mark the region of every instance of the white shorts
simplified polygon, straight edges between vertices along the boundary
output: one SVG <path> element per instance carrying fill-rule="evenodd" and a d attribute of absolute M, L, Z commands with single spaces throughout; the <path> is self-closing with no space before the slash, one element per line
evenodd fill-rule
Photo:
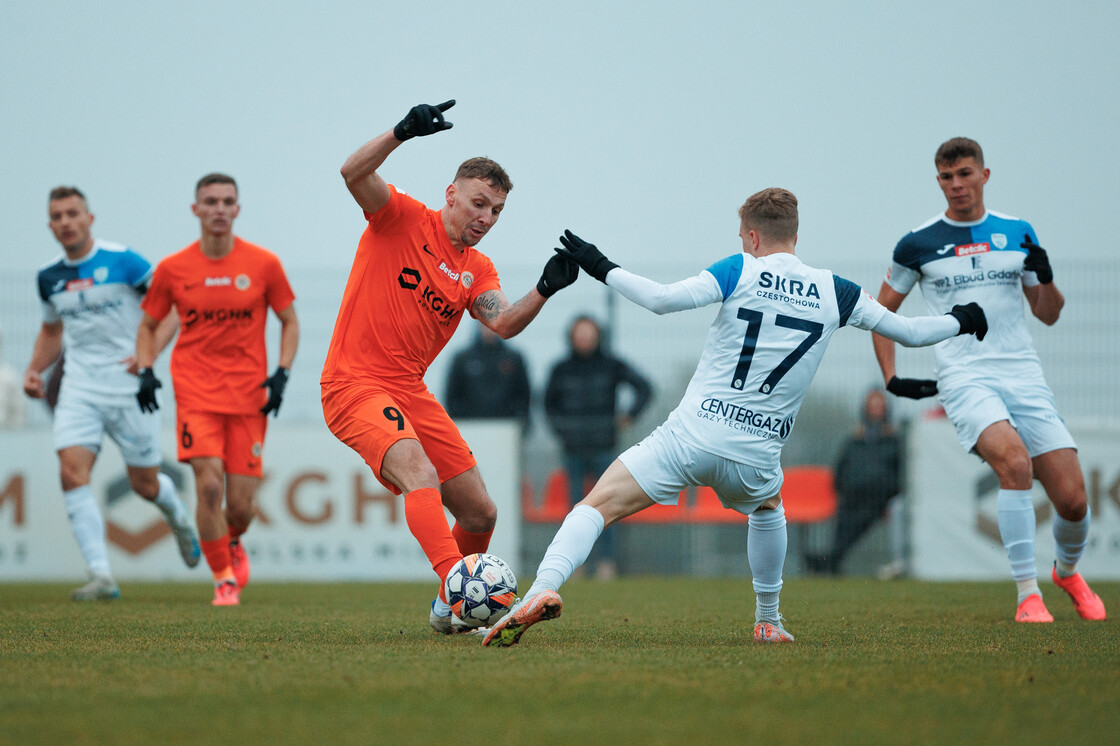
<path fill-rule="evenodd" d="M 687 486 L 707 486 L 712 488 L 725 508 L 749 515 L 768 499 L 778 494 L 783 482 L 783 475 L 780 468 L 764 469 L 731 460 L 700 449 L 682 440 L 666 425 L 662 425 L 639 443 L 622 453 L 619 458 L 646 494 L 658 504 L 676 505 L 681 491 Z"/>
<path fill-rule="evenodd" d="M 1076 443 L 1058 412 L 1053 394 L 1041 376 L 1001 378 L 987 375 L 969 377 L 953 376 L 939 382 L 939 401 L 956 429 L 959 441 L 965 450 L 971 452 L 985 428 L 1005 419 L 1016 429 L 1031 458 L 1059 449 L 1076 447 Z"/>
<path fill-rule="evenodd" d="M 74 446 L 82 446 L 97 455 L 106 432 L 120 448 L 124 462 L 129 466 L 148 467 L 160 465 L 162 458 L 160 443 L 160 418 L 158 413 L 143 413 L 135 401 L 125 404 L 107 404 L 95 403 L 78 396 L 66 395 L 60 397 L 54 412 L 53 432 L 56 450 Z"/>

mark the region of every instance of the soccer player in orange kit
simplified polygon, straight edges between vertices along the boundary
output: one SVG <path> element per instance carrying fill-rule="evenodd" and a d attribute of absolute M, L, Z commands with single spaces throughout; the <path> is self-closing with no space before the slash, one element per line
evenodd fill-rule
<path fill-rule="evenodd" d="M 395 494 L 403 494 L 406 521 L 441 581 L 462 556 L 487 550 L 497 514 L 470 449 L 451 419 L 423 382 L 425 371 L 453 334 L 465 311 L 507 340 L 522 331 L 537 315 L 550 295 L 577 280 L 578 266 L 558 254 L 549 258 L 537 286 L 513 304 L 506 298 L 491 260 L 474 248 L 499 218 L 513 185 L 501 165 L 482 157 L 464 161 L 445 193 L 445 204 L 437 212 L 388 184 L 376 171 L 402 141 L 443 131 L 453 126 L 442 115 L 455 101 L 413 107 L 398 125 L 357 149 L 344 163 L 340 172 L 369 224 L 360 239 L 321 378 L 324 417 L 333 434 L 361 455 L 380 482 Z M 430 626 L 444 635 L 468 630 L 454 621 L 440 587 L 430 613 Z M 444 505 L 456 519 L 453 529 L 448 527 Z"/>
<path fill-rule="evenodd" d="M 239 541 L 255 514 L 255 492 L 262 478 L 262 453 L 268 414 L 278 411 L 299 342 L 299 325 L 293 304 L 294 296 L 280 262 L 273 253 L 233 235 L 233 223 L 240 210 L 236 183 L 230 176 L 214 173 L 203 177 L 196 186 L 196 200 L 192 208 L 201 225 L 201 239 L 158 263 L 142 307 L 145 312 L 136 338 L 140 385 L 137 397 L 142 410 L 157 409 L 156 391 L 161 385 L 150 368 L 154 360 L 154 329 L 174 306 L 180 318 L 180 332 L 172 354 L 171 369 L 176 399 L 179 460 L 192 464 L 198 497 L 196 515 L 203 553 L 215 577 L 214 606 L 239 605 L 240 591 L 249 580 L 249 559 Z M 265 326 L 268 307 L 281 322 L 279 365 L 268 377 Z"/>

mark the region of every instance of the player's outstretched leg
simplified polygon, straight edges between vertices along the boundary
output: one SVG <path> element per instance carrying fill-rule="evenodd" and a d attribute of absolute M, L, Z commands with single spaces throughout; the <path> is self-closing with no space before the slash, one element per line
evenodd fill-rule
<path fill-rule="evenodd" d="M 1070 596 L 1077 612 L 1085 620 L 1106 620 L 1106 614 L 1105 607 L 1100 597 L 1090 589 L 1088 585 L 1078 572 L 1066 577 L 1060 577 L 1056 564 L 1052 571 L 1052 581 Z"/>
<path fill-rule="evenodd" d="M 490 629 L 483 641 L 483 646 L 509 647 L 518 643 L 522 634 L 530 627 L 536 623 L 557 618 L 561 615 L 562 599 L 556 591 L 546 590 L 528 596 L 516 605 Z"/>

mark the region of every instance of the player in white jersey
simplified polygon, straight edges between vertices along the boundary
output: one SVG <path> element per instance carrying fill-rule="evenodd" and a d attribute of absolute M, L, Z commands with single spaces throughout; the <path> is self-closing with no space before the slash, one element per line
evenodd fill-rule
<path fill-rule="evenodd" d="M 666 286 L 621 269 L 586 242 L 566 231 L 561 253 L 630 300 L 659 314 L 722 304 L 710 328 L 697 368 L 682 400 L 663 425 L 615 460 L 585 499 L 569 513 L 549 547 L 526 596 L 485 636 L 484 645 L 513 646 L 530 625 L 559 616 L 562 605 L 557 589 L 584 561 L 604 527 L 657 503 L 676 504 L 680 491 L 688 485 L 712 487 L 725 508 L 749 515 L 748 554 L 756 597 L 754 636 L 759 642 L 791 642 L 795 638 L 785 630 L 778 605 L 787 540 L 780 490 L 783 480 L 779 456 L 832 334 L 844 325 L 874 330 L 907 345 L 929 345 L 968 332 L 983 338 L 987 328 L 984 313 L 976 303 L 955 307 L 945 316 L 907 319 L 889 312 L 854 284 L 827 271 L 806 266 L 795 256 L 798 222 L 797 199 L 785 189 L 766 189 L 750 197 L 739 211 L 743 251 L 718 262 L 696 276 Z"/>
<path fill-rule="evenodd" d="M 1057 555 L 1050 577 L 1071 596 L 1080 617 L 1101 621 L 1107 617 L 1103 603 L 1075 569 L 1088 539 L 1090 515 L 1083 476 L 1074 441 L 1059 415 L 1026 326 L 1023 309 L 1024 295 L 1034 316 L 1049 326 L 1057 322 L 1065 300 L 1055 284 L 1047 255 L 1030 223 L 985 209 L 982 191 L 990 176 L 979 144 L 967 138 L 953 138 L 940 146 L 935 156 L 938 182 L 947 201 L 947 210 L 900 239 L 878 299 L 885 308 L 896 310 L 915 284 L 919 284 L 931 312 L 974 300 L 984 305 L 993 332 L 982 346 L 969 339 L 951 340 L 935 347 L 936 381 L 896 377 L 894 342 L 876 337 L 873 344 L 888 390 L 895 394 L 917 399 L 936 394 L 957 431 L 961 446 L 985 459 L 999 479 L 998 524 L 1018 590 L 1016 622 L 1053 622 L 1038 587 L 1034 541 L 1036 526 L 1031 490 L 1033 478 L 1039 478 L 1057 514 L 1052 525 Z"/>
<path fill-rule="evenodd" d="M 41 399 L 46 391 L 41 374 L 66 350 L 65 371 L 54 416 L 54 442 L 59 456 L 62 487 L 70 524 L 91 576 L 90 582 L 71 593 L 74 600 L 116 599 L 120 592 L 112 576 L 107 551 L 104 520 L 90 486 L 90 473 L 106 432 L 120 447 L 132 489 L 159 508 L 175 535 L 181 555 L 189 568 L 199 564 L 200 550 L 196 534 L 170 477 L 160 473 L 161 456 L 159 415 L 141 413 L 136 406 L 135 338 L 141 315 L 139 303 L 153 271 L 149 263 L 129 248 L 92 238 L 91 229 L 94 217 L 89 211 L 84 195 L 75 187 L 57 187 L 49 196 L 49 226 L 64 250 L 64 256 L 40 269 L 37 280 L 44 318 L 22 385 L 26 395 Z M 161 350 L 178 328 L 173 320 L 160 330 Z"/>

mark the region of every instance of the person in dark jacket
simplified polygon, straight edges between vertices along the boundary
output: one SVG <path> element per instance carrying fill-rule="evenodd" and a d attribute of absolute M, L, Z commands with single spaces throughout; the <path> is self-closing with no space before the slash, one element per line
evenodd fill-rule
<path fill-rule="evenodd" d="M 651 401 L 652 387 L 649 381 L 631 366 L 602 349 L 600 325 L 592 318 L 585 315 L 576 318 L 569 327 L 568 335 L 570 354 L 553 367 L 547 383 L 544 405 L 550 426 L 563 445 L 572 506 L 582 500 L 586 493 L 584 486 L 594 484 L 614 459 L 617 452 L 616 444 L 619 429 L 629 427 Z M 617 571 L 612 531 L 606 530 L 598 544 L 599 555 L 595 575 L 603 580 L 613 578 Z M 619 412 L 619 392 L 628 387 L 633 393 L 632 402 L 625 412 Z"/>
<path fill-rule="evenodd" d="M 833 547 L 828 555 L 807 558 L 811 569 L 835 575 L 845 555 L 874 523 L 886 514 L 888 503 L 901 491 L 902 438 L 890 421 L 886 396 L 881 389 L 873 389 L 866 395 L 861 412 L 861 424 L 845 443 L 834 471 L 834 484 L 838 498 L 837 526 Z"/>
<path fill-rule="evenodd" d="M 446 410 L 453 419 L 513 419 L 520 422 L 523 434 L 529 425 L 531 390 L 526 364 L 521 354 L 490 329 L 479 324 L 474 342 L 453 357 L 446 387 Z"/>

